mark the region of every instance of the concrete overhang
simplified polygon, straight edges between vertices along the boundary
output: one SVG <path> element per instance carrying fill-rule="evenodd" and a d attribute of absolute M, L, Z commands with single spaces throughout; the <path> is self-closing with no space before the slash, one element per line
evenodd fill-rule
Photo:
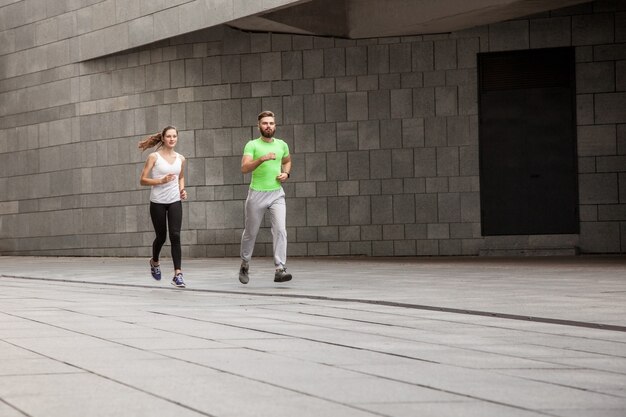
<path fill-rule="evenodd" d="M 279 32 L 308 34 L 356 39 L 379 37 L 446 33 L 527 16 L 587 2 L 587 0 L 400 0 L 311 0 L 291 5 L 278 10 L 241 18 L 227 23 L 231 26 L 249 31 Z"/>
<path fill-rule="evenodd" d="M 445 33 L 540 13 L 586 2 L 586 0 L 296 0 L 186 0 L 173 6 L 168 2 L 150 5 L 149 12 L 131 13 L 123 3 L 115 4 L 113 13 L 116 18 L 115 24 L 88 31 L 78 36 L 73 61 L 83 61 L 137 48 L 160 41 L 225 24 L 245 31 L 266 32 L 328 36 L 353 39 Z M 97 4 L 80 10 L 81 15 L 90 16 L 93 21 L 99 12 Z"/>

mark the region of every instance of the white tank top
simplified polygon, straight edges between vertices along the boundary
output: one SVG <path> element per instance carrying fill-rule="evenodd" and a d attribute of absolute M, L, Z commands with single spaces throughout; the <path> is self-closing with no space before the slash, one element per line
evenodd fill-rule
<path fill-rule="evenodd" d="M 151 171 L 151 178 L 161 178 L 168 174 L 173 174 L 177 177 L 173 180 L 164 184 L 154 185 L 151 189 L 150 201 L 155 203 L 166 204 L 170 204 L 175 202 L 181 200 L 178 179 L 182 166 L 182 158 L 180 154 L 175 153 L 176 157 L 175 161 L 171 164 L 166 160 L 157 152 L 155 152 L 157 156 L 155 163 Z"/>

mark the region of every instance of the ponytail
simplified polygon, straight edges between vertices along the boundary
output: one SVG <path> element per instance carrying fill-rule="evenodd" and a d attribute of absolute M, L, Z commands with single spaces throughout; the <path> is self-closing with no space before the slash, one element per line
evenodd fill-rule
<path fill-rule="evenodd" d="M 163 145 L 162 139 L 168 130 L 173 129 L 178 133 L 177 127 L 172 126 L 166 126 L 161 132 L 150 136 L 138 142 L 138 148 L 143 151 L 152 147 L 157 146 L 157 150 Z"/>

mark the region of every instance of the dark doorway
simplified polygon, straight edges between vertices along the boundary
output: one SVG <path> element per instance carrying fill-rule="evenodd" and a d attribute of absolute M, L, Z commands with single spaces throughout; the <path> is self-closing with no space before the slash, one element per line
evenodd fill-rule
<path fill-rule="evenodd" d="M 559 234 L 579 233 L 578 208 L 576 134 L 575 125 L 575 65 L 573 48 L 551 48 L 545 49 L 478 54 L 479 86 L 479 143 L 482 235 Z"/>

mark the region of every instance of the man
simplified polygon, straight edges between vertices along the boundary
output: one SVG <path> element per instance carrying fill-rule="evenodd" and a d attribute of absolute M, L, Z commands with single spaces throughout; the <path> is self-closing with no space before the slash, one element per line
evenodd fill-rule
<path fill-rule="evenodd" d="M 292 279 L 292 275 L 286 272 L 286 259 L 287 247 L 285 194 L 281 184 L 290 177 L 291 161 L 288 145 L 282 140 L 273 137 L 276 129 L 274 112 L 264 111 L 258 115 L 258 127 L 262 137 L 251 140 L 245 145 L 241 165 L 241 171 L 245 174 L 252 172 L 252 176 L 247 198 L 245 204 L 245 228 L 242 235 L 240 253 L 242 261 L 239 274 L 239 281 L 243 284 L 249 283 L 249 262 L 252 256 L 257 234 L 266 211 L 270 211 L 273 242 L 274 263 L 276 268 L 274 282 L 285 282 Z"/>

